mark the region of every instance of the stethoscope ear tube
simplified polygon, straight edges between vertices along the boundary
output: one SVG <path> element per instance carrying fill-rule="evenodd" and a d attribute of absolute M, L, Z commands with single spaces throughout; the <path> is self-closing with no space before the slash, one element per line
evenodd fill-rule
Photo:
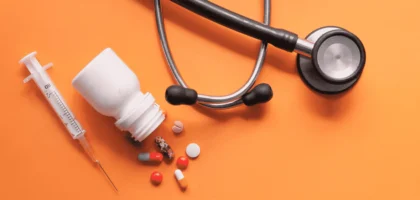
<path fill-rule="evenodd" d="M 173 105 L 191 105 L 197 103 L 203 106 L 210 108 L 222 109 L 231 108 L 243 104 L 250 106 L 256 104 L 268 102 L 273 96 L 271 88 L 268 84 L 262 84 L 258 85 L 253 89 L 251 89 L 255 82 L 262 68 L 267 50 L 267 42 L 263 41 L 261 43 L 258 56 L 252 73 L 245 84 L 238 90 L 228 95 L 220 96 L 212 96 L 199 94 L 194 90 L 189 88 L 181 76 L 173 59 L 166 36 L 162 13 L 161 9 L 160 0 L 155 0 L 155 6 L 156 22 L 160 40 L 166 60 L 173 74 L 175 79 L 179 86 L 171 86 L 166 89 L 165 96 L 167 102 Z M 270 0 L 264 0 L 264 24 L 269 26 L 270 20 Z"/>

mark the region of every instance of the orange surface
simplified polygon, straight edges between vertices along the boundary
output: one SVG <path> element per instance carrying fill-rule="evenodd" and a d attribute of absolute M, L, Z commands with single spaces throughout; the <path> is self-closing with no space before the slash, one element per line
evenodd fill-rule
<path fill-rule="evenodd" d="M 165 88 L 174 83 L 162 54 L 156 28 L 152 0 L 78 0 L 66 1 L 44 0 L 33 1 L 5 0 L 0 5 L 1 89 L 3 96 L 1 104 L 0 177 L 0 199 L 99 199 L 103 200 L 118 199 L 179 199 L 202 200 L 233 199 L 342 200 L 416 200 L 420 199 L 420 129 L 419 125 L 420 99 L 419 59 L 420 51 L 419 0 L 390 1 L 376 0 L 355 0 L 347 1 L 325 0 L 272 0 L 272 26 L 285 28 L 304 36 L 319 26 L 336 25 L 349 29 L 361 38 L 367 50 L 367 62 L 363 77 L 353 90 L 340 98 L 327 98 L 310 91 L 299 78 L 295 66 L 295 56 L 270 46 L 264 68 L 258 81 L 270 83 L 275 93 L 271 102 L 263 106 L 219 111 L 183 106 L 177 107 L 169 105 L 164 98 Z M 187 191 L 181 192 L 173 175 L 176 162 L 154 166 L 142 165 L 135 159 L 138 153 L 145 150 L 131 145 L 114 125 L 114 119 L 100 115 L 84 101 L 71 85 L 72 78 L 95 56 L 106 47 L 112 47 L 139 77 L 143 91 L 151 92 L 168 114 L 167 121 L 153 134 L 164 136 L 178 155 L 182 155 L 187 144 L 194 141 L 201 145 L 202 153 L 198 159 L 190 162 L 189 168 L 184 172 L 189 184 Z M 249 77 L 260 42 L 205 20 L 165 0 L 163 4 L 168 35 L 176 61 L 189 85 L 202 93 L 223 95 L 235 90 Z M 72 140 L 33 82 L 24 85 L 21 81 L 30 73 L 17 62 L 27 54 L 36 50 L 42 65 L 52 61 L 55 65 L 48 72 L 85 129 L 93 148 L 120 191 L 117 195 L 98 169 L 94 168 L 76 142 Z M 213 0 L 216 3 L 257 20 L 262 18 L 262 1 Z M 160 170 L 165 177 L 159 188 L 149 184 L 149 176 L 153 170 Z M 185 123 L 185 132 L 176 138 L 169 128 L 176 119 Z"/>

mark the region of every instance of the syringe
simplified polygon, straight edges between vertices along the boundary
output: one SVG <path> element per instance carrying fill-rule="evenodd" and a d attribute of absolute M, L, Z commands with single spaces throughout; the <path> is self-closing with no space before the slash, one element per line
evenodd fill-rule
<path fill-rule="evenodd" d="M 81 126 L 74 116 L 65 102 L 64 99 L 51 80 L 49 76 L 45 71 L 52 66 L 52 62 L 43 67 L 42 67 L 38 61 L 35 56 L 37 52 L 32 52 L 23 58 L 18 62 L 21 64 L 25 64 L 31 75 L 24 79 L 24 84 L 31 80 L 34 80 L 38 87 L 43 93 L 43 94 L 49 103 L 53 108 L 67 129 L 70 134 L 74 139 L 78 140 L 81 145 L 85 151 L 89 156 L 93 162 L 97 164 L 101 170 L 106 176 L 116 191 L 118 191 L 112 181 L 107 174 L 99 161 L 93 153 L 92 149 L 89 144 L 85 137 L 85 130 Z"/>

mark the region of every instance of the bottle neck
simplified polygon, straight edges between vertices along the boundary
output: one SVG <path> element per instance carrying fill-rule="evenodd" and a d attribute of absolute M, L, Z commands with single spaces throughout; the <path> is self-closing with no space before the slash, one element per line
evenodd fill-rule
<path fill-rule="evenodd" d="M 139 104 L 144 101 L 146 97 L 146 95 L 139 91 L 135 91 L 137 92 L 133 92 L 121 105 L 121 106 L 114 116 L 113 116 L 117 121 L 125 117 L 142 105 Z"/>

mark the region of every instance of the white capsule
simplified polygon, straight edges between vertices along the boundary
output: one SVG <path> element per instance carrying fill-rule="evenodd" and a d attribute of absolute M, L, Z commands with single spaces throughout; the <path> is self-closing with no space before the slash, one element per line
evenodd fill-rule
<path fill-rule="evenodd" d="M 172 126 L 172 131 L 176 134 L 178 134 L 182 132 L 184 127 L 183 123 L 180 121 L 175 121 L 174 124 L 173 128 Z"/>

